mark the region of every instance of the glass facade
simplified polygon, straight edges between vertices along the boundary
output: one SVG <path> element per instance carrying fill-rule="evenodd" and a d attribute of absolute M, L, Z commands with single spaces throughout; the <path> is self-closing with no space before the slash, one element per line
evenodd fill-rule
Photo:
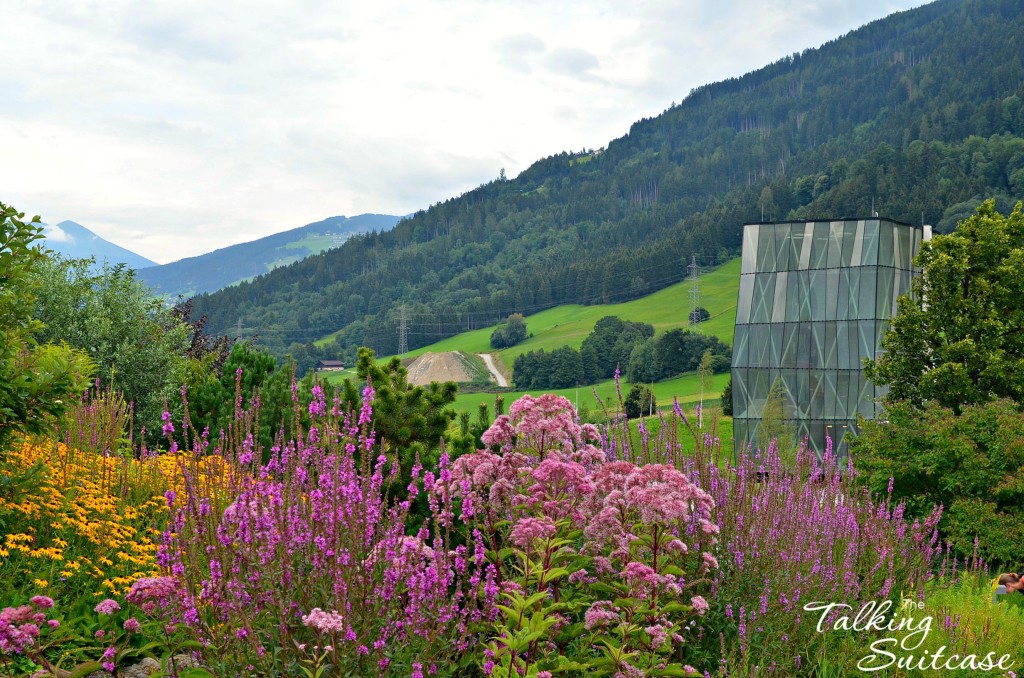
<path fill-rule="evenodd" d="M 881 351 L 881 338 L 896 307 L 896 298 L 908 291 L 916 271 L 911 262 L 921 246 L 924 229 L 882 218 L 745 224 L 744 229 L 741 274 L 732 361 L 734 431 L 736 449 L 753 448 L 766 400 L 776 380 L 785 390 L 784 417 L 800 440 L 806 439 L 820 455 L 829 436 L 838 455 L 847 453 L 849 435 L 856 432 L 856 416 L 874 417 L 883 391 L 865 378 L 861 361 L 875 358 Z"/>

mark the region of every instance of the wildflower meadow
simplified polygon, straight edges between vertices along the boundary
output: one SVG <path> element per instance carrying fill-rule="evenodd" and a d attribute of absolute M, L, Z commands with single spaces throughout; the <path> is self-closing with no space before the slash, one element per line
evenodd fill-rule
<path fill-rule="evenodd" d="M 478 449 L 452 459 L 444 445 L 435 464 L 415 461 L 408 478 L 374 432 L 374 385 L 366 384 L 359 410 L 346 410 L 315 385 L 302 413 L 263 459 L 254 440 L 259 400 L 238 409 L 230 430 L 214 437 L 166 414 L 160 451 L 134 445 L 122 428 L 127 409 L 114 391 L 95 392 L 65 415 L 60 440 L 29 438 L 8 454 L 8 467 L 21 469 L 22 500 L 0 504 L 6 532 L 0 570 L 12 593 L 0 630 L 0 665 L 8 675 L 75 676 L 101 671 L 120 676 L 148 657 L 168 676 L 642 676 L 851 675 L 868 655 L 879 630 L 842 624 L 843 610 L 922 604 L 938 621 L 920 647 L 1012 652 L 1019 635 L 1019 607 L 1002 606 L 998 623 L 983 622 L 989 599 L 983 563 L 956 561 L 937 540 L 941 506 L 922 518 L 908 519 L 904 505 L 864 489 L 851 462 L 799 451 L 795 462 L 784 463 L 774 451 L 725 458 L 714 434 L 715 416 L 673 409 L 638 425 L 613 414 L 605 424 L 582 423 L 569 400 L 558 396 L 523 397 L 490 424 Z M 885 675 L 914 675 L 895 666 Z"/>

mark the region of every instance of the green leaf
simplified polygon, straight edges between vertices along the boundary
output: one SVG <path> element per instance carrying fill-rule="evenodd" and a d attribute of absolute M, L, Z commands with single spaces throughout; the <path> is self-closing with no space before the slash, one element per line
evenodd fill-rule
<path fill-rule="evenodd" d="M 75 667 L 69 674 L 68 678 L 82 678 L 94 672 L 103 670 L 103 666 L 101 662 L 97 661 L 89 661 Z"/>

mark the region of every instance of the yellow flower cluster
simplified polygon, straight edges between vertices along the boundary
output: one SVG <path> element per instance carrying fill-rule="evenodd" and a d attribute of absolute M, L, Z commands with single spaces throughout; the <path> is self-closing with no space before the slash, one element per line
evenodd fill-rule
<path fill-rule="evenodd" d="M 164 493 L 170 488 L 181 496 L 183 488 L 182 463 L 196 463 L 182 455 L 162 455 L 145 460 L 87 452 L 44 441 L 25 442 L 7 453 L 6 466 L 10 473 L 25 472 L 41 464 L 42 471 L 37 480 L 11 496 L 0 495 L 0 514 L 5 534 L 0 540 L 0 590 L 52 589 L 54 594 L 113 596 L 125 593 L 138 578 L 160 575 L 155 557 L 168 514 Z M 200 479 L 218 475 L 223 470 L 219 458 L 209 457 L 197 463 Z"/>

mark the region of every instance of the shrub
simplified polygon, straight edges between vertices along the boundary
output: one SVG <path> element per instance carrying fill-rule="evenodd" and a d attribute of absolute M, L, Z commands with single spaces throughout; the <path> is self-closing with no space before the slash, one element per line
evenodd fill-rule
<path fill-rule="evenodd" d="M 648 387 L 642 384 L 633 384 L 623 404 L 624 412 L 628 418 L 633 419 L 652 414 L 657 410 L 657 404 L 654 398 L 653 391 Z"/>
<path fill-rule="evenodd" d="M 493 349 L 501 349 L 517 345 L 527 337 L 527 327 L 522 314 L 517 313 L 509 315 L 505 323 L 495 329 L 490 338 L 490 344 Z"/>
<path fill-rule="evenodd" d="M 1016 566 L 1024 557 L 1024 528 L 1018 518 L 1024 506 L 1024 420 L 1015 402 L 1005 400 L 965 406 L 958 417 L 951 409 L 932 403 L 920 411 L 907 402 L 889 403 L 882 418 L 864 423 L 862 431 L 851 446 L 851 455 L 871 488 L 881 492 L 891 481 L 895 498 L 908 502 L 912 515 L 922 515 L 935 503 L 948 507 L 939 528 L 961 558 L 972 556 L 976 537 L 980 555 L 988 562 Z"/>

